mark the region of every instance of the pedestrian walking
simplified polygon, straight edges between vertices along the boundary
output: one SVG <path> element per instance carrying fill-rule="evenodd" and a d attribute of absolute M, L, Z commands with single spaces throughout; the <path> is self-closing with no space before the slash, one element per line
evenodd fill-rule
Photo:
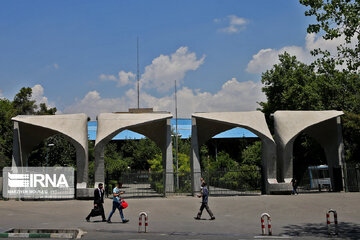
<path fill-rule="evenodd" d="M 108 223 L 111 223 L 111 218 L 115 211 L 118 209 L 123 223 L 125 223 L 129 222 L 129 220 L 124 218 L 123 211 L 122 212 L 123 207 L 121 205 L 122 201 L 123 202 L 125 201 L 121 198 L 121 194 L 125 193 L 121 191 L 120 188 L 122 187 L 122 183 L 117 183 L 116 187 L 113 190 L 113 202 L 112 211 L 111 211 L 107 220 Z"/>
<path fill-rule="evenodd" d="M 296 195 L 294 194 L 298 195 L 297 188 L 297 184 L 298 186 L 297 180 L 294 178 L 292 178 L 291 182 L 293 190 L 292 191 L 292 195 Z"/>
<path fill-rule="evenodd" d="M 100 216 L 101 214 L 102 218 L 102 221 L 105 222 L 106 220 L 103 206 L 104 200 L 104 193 L 103 184 L 101 183 L 99 183 L 97 188 L 94 191 L 94 207 L 91 211 L 89 215 L 86 217 L 86 221 L 88 221 L 89 222 L 91 217 Z"/>
<path fill-rule="evenodd" d="M 197 220 L 200 220 L 201 218 L 202 213 L 204 208 L 206 209 L 211 218 L 210 220 L 215 220 L 215 218 L 213 214 L 208 205 L 208 190 L 206 186 L 207 185 L 205 181 L 203 181 L 201 187 L 202 185 L 202 189 L 201 194 L 197 195 L 200 199 L 201 196 L 202 200 L 202 203 L 198 213 L 196 217 L 193 217 Z"/>
<path fill-rule="evenodd" d="M 200 188 L 200 194 L 201 194 L 203 189 L 202 185 L 205 181 L 203 177 L 200 178 L 201 183 Z"/>

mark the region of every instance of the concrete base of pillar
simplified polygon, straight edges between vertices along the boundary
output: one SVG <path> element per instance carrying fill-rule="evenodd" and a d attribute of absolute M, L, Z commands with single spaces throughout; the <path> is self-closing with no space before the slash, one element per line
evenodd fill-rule
<path fill-rule="evenodd" d="M 287 183 L 283 183 L 269 184 L 268 182 L 267 187 L 267 189 L 269 194 L 278 195 L 287 195 L 291 194 L 292 188 L 291 184 Z"/>
<path fill-rule="evenodd" d="M 87 187 L 87 183 L 85 182 L 80 182 L 82 183 L 77 183 L 76 186 L 77 189 L 85 189 Z"/>
<path fill-rule="evenodd" d="M 95 198 L 94 197 L 94 189 L 92 188 L 79 188 L 81 189 L 76 189 L 76 199 L 87 199 L 87 200 Z"/>

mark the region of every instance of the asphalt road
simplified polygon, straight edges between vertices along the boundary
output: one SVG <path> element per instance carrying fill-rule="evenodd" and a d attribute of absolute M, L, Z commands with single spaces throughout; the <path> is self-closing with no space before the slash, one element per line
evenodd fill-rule
<path fill-rule="evenodd" d="M 90 223 L 84 219 L 92 208 L 92 201 L 65 200 L 61 201 L 0 201 L 0 229 L 19 228 L 46 228 L 50 229 L 57 228 L 79 228 L 87 232 L 82 239 L 156 239 L 160 240 L 165 239 L 259 239 L 261 233 L 260 222 L 260 214 L 266 212 L 270 214 L 272 222 L 273 239 L 328 239 L 325 214 L 328 209 L 332 208 L 337 211 L 339 223 L 339 239 L 360 239 L 360 193 L 314 193 L 294 196 L 281 196 L 277 195 L 225 197 L 209 197 L 209 205 L 216 217 L 215 221 L 210 221 L 205 209 L 202 217 L 206 220 L 195 220 L 194 218 L 200 206 L 200 199 L 192 197 L 180 197 L 133 199 L 128 199 L 129 207 L 123 211 L 130 222 L 126 224 L 121 223 L 118 212 L 113 215 L 112 219 L 113 223 L 100 222 L 100 217 L 92 218 Z M 147 233 L 138 233 L 138 215 L 142 210 L 149 214 L 149 225 Z M 107 199 L 105 203 L 106 216 L 111 211 L 112 200 Z"/>

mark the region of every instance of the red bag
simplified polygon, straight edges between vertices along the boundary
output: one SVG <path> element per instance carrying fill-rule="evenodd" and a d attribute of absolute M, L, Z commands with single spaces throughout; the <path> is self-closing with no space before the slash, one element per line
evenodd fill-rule
<path fill-rule="evenodd" d="M 128 202 L 127 204 L 124 200 L 121 204 L 121 207 L 124 209 L 128 207 Z"/>

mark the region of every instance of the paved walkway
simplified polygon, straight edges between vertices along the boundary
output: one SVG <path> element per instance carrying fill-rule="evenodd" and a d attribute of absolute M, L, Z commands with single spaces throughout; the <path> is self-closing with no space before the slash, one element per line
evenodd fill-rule
<path fill-rule="evenodd" d="M 340 239 L 360 239 L 360 193 L 325 193 L 317 194 L 313 193 L 294 196 L 247 196 L 225 197 L 213 197 L 209 199 L 209 205 L 216 217 L 216 221 L 209 221 L 206 211 L 202 214 L 205 220 L 193 220 L 200 206 L 200 199 L 191 197 L 152 198 L 146 199 L 128 199 L 129 207 L 124 211 L 126 218 L 130 219 L 130 223 L 122 224 L 118 213 L 114 214 L 111 224 L 95 221 L 101 218 L 95 218 L 89 223 L 84 219 L 92 207 L 92 201 L 65 200 L 61 201 L 0 201 L 0 229 L 15 228 L 79 228 L 87 232 L 83 239 L 180 239 L 253 239 L 260 234 L 260 213 L 267 212 L 272 216 L 272 229 L 275 236 L 287 237 L 287 239 L 327 239 L 327 230 L 325 222 L 325 213 L 330 207 L 338 211 Z M 145 210 L 149 215 L 149 233 L 143 234 L 138 234 L 138 213 Z M 106 215 L 111 211 L 112 200 L 107 199 L 105 203 Z"/>

